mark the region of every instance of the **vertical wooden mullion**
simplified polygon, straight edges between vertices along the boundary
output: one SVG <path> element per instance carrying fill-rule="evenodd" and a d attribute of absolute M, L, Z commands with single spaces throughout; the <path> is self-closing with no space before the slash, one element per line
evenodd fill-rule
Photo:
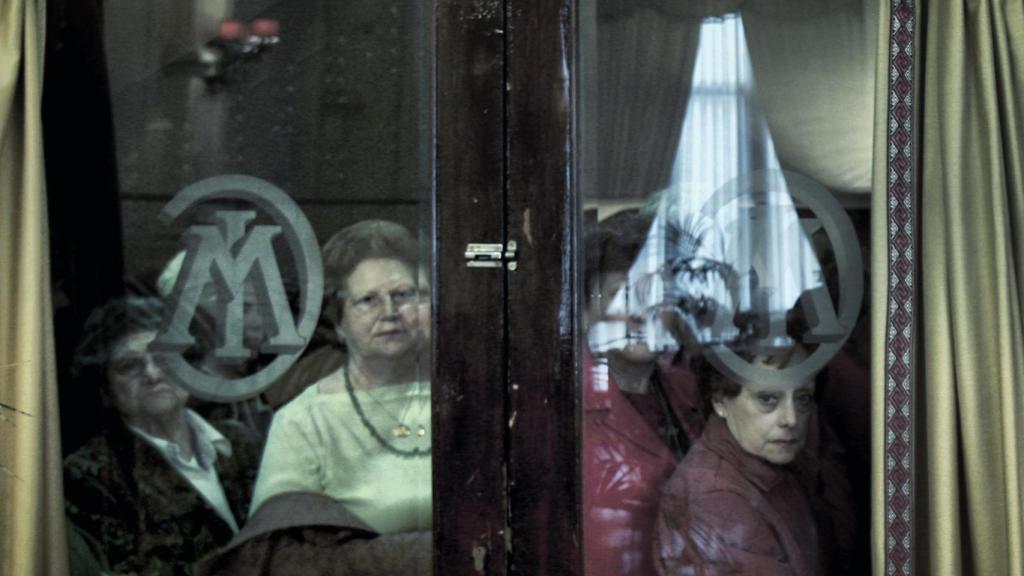
<path fill-rule="evenodd" d="M 571 576 L 581 573 L 580 545 L 577 358 L 577 290 L 574 177 L 573 100 L 575 64 L 575 3 L 570 0 L 506 0 L 507 160 L 507 206 L 508 240 L 517 242 L 519 257 L 516 270 L 508 272 L 508 331 L 509 523 L 512 531 L 509 574 Z"/>
<path fill-rule="evenodd" d="M 464 253 L 467 243 L 501 243 L 504 229 L 504 45 L 502 0 L 439 0 L 436 5 L 437 93 L 435 159 L 434 365 L 433 380 L 434 573 L 438 575 L 506 574 L 505 417 L 505 367 L 504 271 L 500 268 L 466 268 Z"/>

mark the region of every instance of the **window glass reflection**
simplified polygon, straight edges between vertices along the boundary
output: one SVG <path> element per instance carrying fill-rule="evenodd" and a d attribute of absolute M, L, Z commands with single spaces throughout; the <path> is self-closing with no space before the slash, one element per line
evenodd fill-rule
<path fill-rule="evenodd" d="M 252 0 L 142 4 L 117 0 L 89 8 L 92 20 L 65 19 L 74 10 L 59 1 L 59 25 L 50 37 L 58 50 L 79 36 L 88 37 L 86 58 L 106 59 L 106 71 L 89 75 L 90 109 L 104 112 L 111 138 L 95 145 L 100 163 L 116 174 L 94 196 L 97 220 L 84 223 L 69 200 L 84 195 L 68 177 L 54 177 L 49 195 L 54 225 L 54 293 L 65 457 L 65 495 L 73 568 L 119 574 L 249 574 L 283 569 L 311 573 L 430 574 L 432 540 L 431 293 L 429 238 L 431 234 L 433 69 L 432 5 L 269 3 Z M 51 147 L 46 161 L 53 175 L 72 172 L 79 150 Z M 80 112 L 74 103 L 54 96 L 49 110 L 54 127 Z M 47 71 L 56 86 L 80 77 L 57 58 L 62 67 Z"/>
<path fill-rule="evenodd" d="M 859 86 L 842 101 L 857 104 L 848 110 L 829 107 L 827 85 L 859 82 L 871 76 L 870 7 L 847 1 L 838 12 L 801 13 L 796 1 L 758 8 L 659 4 L 631 7 L 614 1 L 586 3 L 591 12 L 583 12 L 584 320 L 583 443 L 584 566 L 587 576 L 719 573 L 866 574 L 869 413 L 864 299 L 871 86 Z M 845 142 L 854 153 L 834 158 L 820 153 L 851 119 L 867 119 L 867 130 Z M 837 24 L 839 42 L 853 49 L 847 57 L 826 46 L 825 26 Z M 823 87 L 821 94 L 791 88 L 805 82 L 805 72 L 822 70 L 822 61 L 835 65 L 827 79 L 806 75 L 807 85 Z M 787 31 L 823 48 L 798 52 L 785 40 Z M 631 130 L 659 121 L 642 143 Z M 846 169 L 858 158 L 859 172 Z"/>

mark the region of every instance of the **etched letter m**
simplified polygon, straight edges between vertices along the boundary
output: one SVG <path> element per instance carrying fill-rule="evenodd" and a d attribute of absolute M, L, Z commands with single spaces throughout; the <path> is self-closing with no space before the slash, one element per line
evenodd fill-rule
<path fill-rule="evenodd" d="M 253 353 L 243 346 L 244 293 L 247 280 L 256 290 L 260 312 L 270 336 L 259 349 L 263 352 L 281 354 L 301 350 L 305 340 L 298 334 L 271 241 L 281 233 L 281 227 L 274 225 L 255 225 L 246 233 L 246 225 L 257 216 L 254 211 L 216 211 L 217 225 L 196 225 L 189 227 L 185 234 L 187 254 L 175 286 L 171 302 L 173 309 L 169 323 L 154 344 L 160 350 L 181 353 L 196 342 L 189 330 L 202 294 L 207 284 L 212 281 L 216 287 L 217 297 L 214 313 L 218 331 L 218 343 L 214 357 L 223 360 L 244 360 Z"/>

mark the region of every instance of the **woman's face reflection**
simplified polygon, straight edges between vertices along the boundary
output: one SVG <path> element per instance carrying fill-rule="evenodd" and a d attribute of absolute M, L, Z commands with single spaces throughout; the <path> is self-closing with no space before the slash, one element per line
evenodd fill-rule
<path fill-rule="evenodd" d="M 418 291 L 416 298 L 405 303 L 401 306 L 399 312 L 403 317 L 403 321 L 417 333 L 417 345 L 421 347 L 429 346 L 431 332 L 431 296 L 429 271 L 420 267 L 416 280 Z"/>
<path fill-rule="evenodd" d="M 648 313 L 645 295 L 639 294 L 637 288 L 628 284 L 628 275 L 620 271 L 601 274 L 598 285 L 594 288 L 588 315 L 590 320 L 588 329 L 591 351 L 597 354 L 604 354 L 635 363 L 652 362 L 657 355 L 657 348 L 654 343 L 653 336 L 656 332 L 655 317 Z"/>

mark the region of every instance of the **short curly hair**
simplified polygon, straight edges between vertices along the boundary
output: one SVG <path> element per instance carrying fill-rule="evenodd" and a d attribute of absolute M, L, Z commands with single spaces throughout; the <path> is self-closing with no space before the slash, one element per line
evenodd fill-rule
<path fill-rule="evenodd" d="M 103 400 L 107 401 L 109 383 L 105 373 L 114 346 L 124 337 L 138 332 L 160 330 L 164 320 L 166 308 L 164 303 L 161 299 L 154 297 L 129 296 L 113 299 L 93 310 L 88 317 L 83 327 L 82 336 L 74 353 L 71 368 L 71 375 L 78 382 L 98 386 Z"/>
<path fill-rule="evenodd" d="M 712 403 L 714 399 L 734 398 L 739 395 L 742 390 L 743 385 L 733 380 L 715 368 L 706 355 L 706 350 L 704 354 L 700 354 L 693 357 L 690 363 L 690 370 L 697 378 L 701 398 L 705 417 L 709 415 L 713 409 Z M 744 361 L 752 363 L 757 362 L 765 366 L 780 369 L 788 367 L 796 361 L 801 361 L 806 358 L 806 350 L 802 344 L 796 343 L 769 355 L 744 352 L 738 354 Z"/>
<path fill-rule="evenodd" d="M 360 263 L 369 259 L 394 259 L 402 262 L 408 266 L 410 270 L 416 270 L 418 253 L 416 240 L 407 228 L 394 222 L 385 220 L 364 220 L 351 225 L 335 233 L 323 246 L 322 255 L 324 266 L 324 316 L 334 322 L 340 322 L 344 311 L 337 295 L 345 289 L 348 278 Z"/>

